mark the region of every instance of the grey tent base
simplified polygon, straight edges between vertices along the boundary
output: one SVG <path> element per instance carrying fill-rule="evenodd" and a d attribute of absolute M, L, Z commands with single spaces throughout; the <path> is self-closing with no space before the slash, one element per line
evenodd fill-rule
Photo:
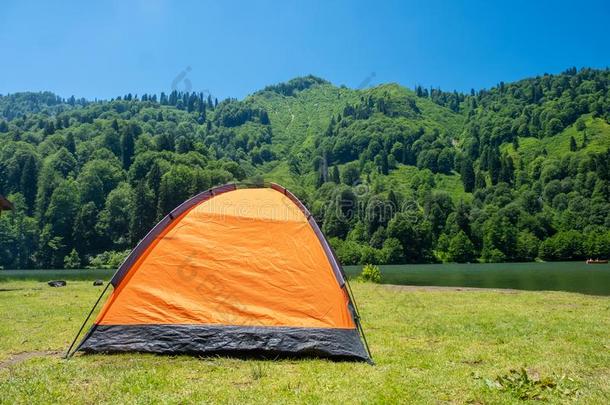
<path fill-rule="evenodd" d="M 251 326 L 173 325 L 94 325 L 77 350 L 90 353 L 143 352 L 163 354 L 182 354 L 250 356 L 271 358 L 276 357 L 320 357 L 341 360 L 352 360 L 372 362 L 361 340 L 357 329 L 283 327 Z"/>

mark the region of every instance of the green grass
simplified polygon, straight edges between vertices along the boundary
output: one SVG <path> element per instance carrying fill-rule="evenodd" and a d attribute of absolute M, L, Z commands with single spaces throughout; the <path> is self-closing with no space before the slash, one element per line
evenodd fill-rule
<path fill-rule="evenodd" d="M 134 354 L 77 356 L 67 362 L 59 356 L 67 346 L 100 289 L 84 281 L 70 282 L 66 288 L 53 289 L 40 282 L 20 281 L 0 283 L 0 402 L 5 403 L 149 403 L 153 402 L 176 403 L 282 403 L 293 402 L 316 403 L 443 403 L 519 403 L 519 397 L 539 387 L 512 370 L 524 367 L 529 375 L 556 382 L 559 388 L 549 389 L 545 395 L 550 402 L 610 403 L 610 299 L 565 293 L 466 291 L 402 290 L 379 285 L 357 283 L 353 286 L 376 365 L 310 359 L 273 361 Z"/>
<path fill-rule="evenodd" d="M 273 141 L 276 152 L 283 156 L 290 150 L 294 148 L 301 150 L 313 149 L 315 137 L 324 132 L 328 125 L 332 116 L 341 113 L 347 103 L 355 104 L 359 99 L 360 93 L 351 89 L 336 87 L 329 85 L 320 85 L 301 91 L 295 96 L 285 96 L 272 92 L 256 93 L 246 99 L 264 108 L 268 111 L 273 132 Z"/>
<path fill-rule="evenodd" d="M 299 185 L 294 176 L 290 172 L 289 166 L 287 162 L 277 162 L 273 168 L 264 174 L 264 179 L 267 181 L 276 183 L 281 185 L 291 190 L 295 190 Z"/>
<path fill-rule="evenodd" d="M 413 192 L 412 186 L 415 176 L 422 171 L 414 166 L 399 164 L 396 169 L 390 171 L 388 175 L 382 180 L 387 183 L 388 189 L 392 189 L 404 195 L 411 195 Z M 451 197 L 454 202 L 461 200 L 467 201 L 472 200 L 472 194 L 465 192 L 460 175 L 456 173 L 449 175 L 437 173 L 433 174 L 434 180 L 434 190 L 447 192 Z"/>
<path fill-rule="evenodd" d="M 587 129 L 583 131 L 577 131 L 575 124 L 568 127 L 558 134 L 554 136 L 541 139 L 530 137 L 519 137 L 519 149 L 516 153 L 511 143 L 503 144 L 502 149 L 508 152 L 515 160 L 522 159 L 527 163 L 542 155 L 545 148 L 548 157 L 558 159 L 568 153 L 580 154 L 605 152 L 610 146 L 610 125 L 602 119 L 585 116 L 584 121 Z M 570 137 L 574 137 L 579 150 L 574 152 L 570 152 Z M 584 148 L 582 147 L 585 131 L 587 135 L 587 143 Z"/>
<path fill-rule="evenodd" d="M 417 98 L 414 92 L 396 84 L 385 84 L 366 89 L 357 90 L 325 84 L 312 87 L 299 92 L 294 96 L 285 96 L 272 92 L 258 92 L 246 98 L 247 101 L 268 111 L 273 133 L 273 149 L 280 156 L 285 156 L 289 151 L 298 152 L 308 152 L 316 149 L 315 142 L 326 130 L 332 117 L 343 113 L 344 108 L 347 104 L 355 105 L 361 102 L 361 98 L 370 95 L 381 97 L 388 97 L 397 102 L 401 102 L 408 98 L 414 99 L 422 114 L 416 119 L 405 120 L 415 128 L 422 126 L 429 129 L 434 128 L 456 135 L 461 131 L 463 117 L 424 98 Z"/>

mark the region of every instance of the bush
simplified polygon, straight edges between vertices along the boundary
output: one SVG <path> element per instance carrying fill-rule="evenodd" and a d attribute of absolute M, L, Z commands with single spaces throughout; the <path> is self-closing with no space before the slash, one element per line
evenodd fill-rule
<path fill-rule="evenodd" d="M 80 259 L 78 254 L 76 250 L 74 249 L 73 248 L 69 255 L 64 256 L 64 268 L 69 269 L 76 269 L 80 268 Z"/>
<path fill-rule="evenodd" d="M 495 248 L 491 248 L 493 249 L 483 249 L 482 256 L 483 261 L 487 263 L 498 263 L 505 262 L 506 258 L 505 254 L 501 251 Z"/>
<path fill-rule="evenodd" d="M 334 245 L 331 240 L 331 245 L 336 246 L 336 252 L 339 259 L 342 264 L 347 265 L 352 265 L 360 263 L 361 257 L 361 250 L 359 244 L 351 241 L 347 241 L 339 243 L 335 242 Z M 338 238 L 330 238 L 332 239 L 339 240 Z"/>
<path fill-rule="evenodd" d="M 117 269 L 123 262 L 130 252 L 130 250 L 123 251 L 107 251 L 90 258 L 88 268 L 101 269 Z"/>
<path fill-rule="evenodd" d="M 359 279 L 363 281 L 367 281 L 375 283 L 380 283 L 382 277 L 380 269 L 378 266 L 370 264 L 366 264 L 363 269 L 359 277 Z"/>
<path fill-rule="evenodd" d="M 542 259 L 550 261 L 570 260 L 581 259 L 585 257 L 585 254 L 583 246 L 583 235 L 579 231 L 573 230 L 561 231 L 549 238 L 545 240 L 540 244 L 539 251 L 539 255 Z"/>
<path fill-rule="evenodd" d="M 383 244 L 382 253 L 383 260 L 382 264 L 400 264 L 405 262 L 403 250 L 399 240 L 395 238 L 387 238 Z"/>
<path fill-rule="evenodd" d="M 379 264 L 383 263 L 383 256 L 381 250 L 372 247 L 367 245 L 361 245 L 360 250 L 361 254 L 360 263 L 364 263 Z"/>
<path fill-rule="evenodd" d="M 464 232 L 460 230 L 456 235 L 452 237 L 449 243 L 448 250 L 448 260 L 452 262 L 463 263 L 472 262 L 476 260 L 475 248 L 474 246 L 468 237 Z"/>

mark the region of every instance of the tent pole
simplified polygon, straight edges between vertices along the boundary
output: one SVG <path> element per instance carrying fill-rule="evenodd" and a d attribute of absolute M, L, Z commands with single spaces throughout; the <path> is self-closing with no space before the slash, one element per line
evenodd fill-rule
<path fill-rule="evenodd" d="M 94 311 L 97 306 L 108 289 L 111 283 L 107 282 L 105 287 L 92 308 L 88 314 L 86 318 L 82 324 L 79 330 L 67 351 L 65 355 L 64 354 L 64 359 L 69 359 L 74 353 L 70 353 L 75 344 L 78 339 L 84 328 Z"/>
<path fill-rule="evenodd" d="M 372 359 L 372 355 L 362 326 L 360 320 L 360 315 L 359 310 L 346 273 L 342 266 L 337 259 L 336 254 L 334 250 L 326 240 L 329 247 L 334 261 L 337 265 L 343 278 L 345 285 L 348 285 L 346 290 L 351 303 L 354 308 L 355 314 L 355 322 L 361 336 L 363 340 L 369 359 L 368 363 L 372 365 L 376 364 Z"/>
<path fill-rule="evenodd" d="M 371 365 L 375 365 L 372 359 L 372 355 L 362 326 L 360 320 L 360 313 L 349 282 L 346 273 L 341 266 L 341 271 L 343 275 L 345 283 L 347 286 L 348 295 L 350 300 L 353 304 L 356 314 L 356 322 L 359 332 L 363 339 L 367 353 L 369 356 L 369 362 Z"/>

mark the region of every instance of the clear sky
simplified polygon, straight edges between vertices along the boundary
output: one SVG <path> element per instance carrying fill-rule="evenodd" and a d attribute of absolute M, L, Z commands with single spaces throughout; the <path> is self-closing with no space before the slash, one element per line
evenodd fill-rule
<path fill-rule="evenodd" d="M 212 1 L 127 0 L 105 1 L 30 1 L 4 0 L 0 9 L 0 94 L 29 90 L 51 90 L 65 97 L 108 98 L 129 93 L 157 93 L 170 90 L 173 82 L 178 89 L 206 90 L 220 98 L 231 96 L 240 98 L 267 85 L 310 73 L 350 88 L 394 81 L 411 88 L 416 84 L 467 91 L 545 73 L 558 73 L 571 66 L 610 67 L 610 1 L 513 1 L 423 1 Z"/>

